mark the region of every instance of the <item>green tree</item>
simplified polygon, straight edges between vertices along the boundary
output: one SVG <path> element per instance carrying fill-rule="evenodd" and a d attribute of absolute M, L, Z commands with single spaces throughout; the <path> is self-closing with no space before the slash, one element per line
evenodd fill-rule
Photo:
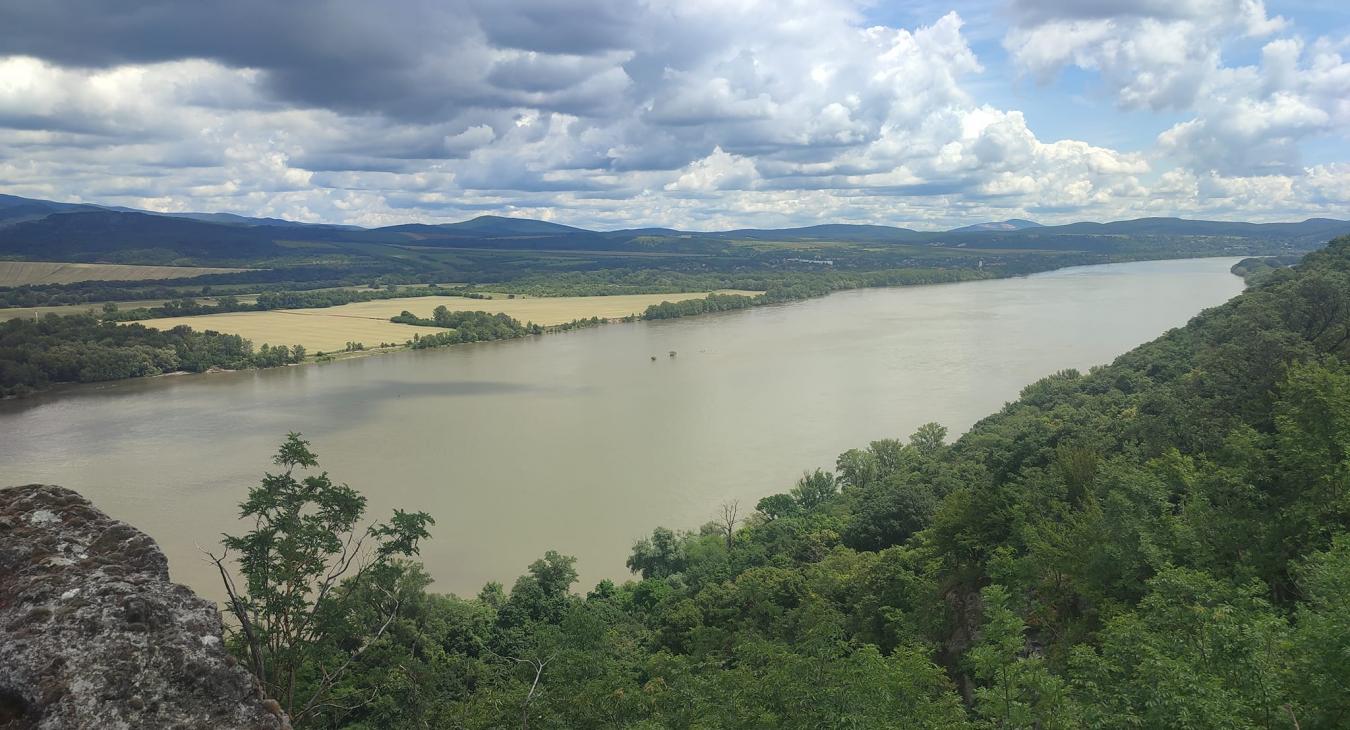
<path fill-rule="evenodd" d="M 643 538 L 635 544 L 626 564 L 631 571 L 641 574 L 644 579 L 663 578 L 682 572 L 686 569 L 688 562 L 684 544 L 684 537 L 667 528 L 657 526 L 649 538 Z"/>
<path fill-rule="evenodd" d="M 427 527 L 435 523 L 427 513 L 396 510 L 389 521 L 360 528 L 367 500 L 348 485 L 334 483 L 325 472 L 297 477 L 296 470 L 312 470 L 318 466 L 317 458 L 299 433 L 289 433 L 273 460 L 284 472 L 266 475 L 241 504 L 241 518 L 252 520 L 252 529 L 241 536 L 224 535 L 225 552 L 214 558 L 228 596 L 228 610 L 238 624 L 233 646 L 270 696 L 277 698 L 297 725 L 315 713 L 358 656 L 385 632 L 398 613 L 400 599 L 395 587 L 403 568 L 396 560 L 417 555 L 419 541 L 428 537 Z M 225 564 L 231 551 L 236 552 L 243 585 L 238 585 Z"/>
<path fill-rule="evenodd" d="M 922 455 L 929 456 L 935 455 L 943 448 L 948 429 L 939 423 L 931 422 L 922 425 L 911 435 L 909 444 Z"/>
<path fill-rule="evenodd" d="M 573 599 L 569 592 L 571 586 L 577 579 L 574 557 L 561 555 L 549 549 L 542 558 L 530 564 L 527 574 L 519 577 L 513 587 L 509 597 L 499 612 L 499 625 L 504 629 L 527 630 L 533 623 L 546 623 L 555 624 L 561 621 Z"/>
<path fill-rule="evenodd" d="M 1291 692 L 1297 700 L 1299 725 L 1307 730 L 1345 727 L 1350 720 L 1350 534 L 1338 534 L 1329 550 L 1312 554 L 1302 565 L 1298 575 L 1306 600 L 1298 607 L 1291 645 L 1293 665 L 1289 678 Z"/>
<path fill-rule="evenodd" d="M 1112 618 L 1102 632 L 1099 650 L 1084 645 L 1075 648 L 1069 665 L 1075 695 L 1084 709 L 1084 725 L 1105 728 L 1165 727 L 1194 729 L 1293 728 L 1282 690 L 1287 624 L 1260 595 L 1263 587 L 1257 582 L 1236 587 L 1195 570 L 1168 568 L 1149 581 L 1150 592 L 1134 611 Z"/>
<path fill-rule="evenodd" d="M 837 485 L 834 475 L 817 468 L 814 472 L 804 473 L 790 493 L 800 507 L 804 510 L 811 510 L 823 504 L 832 498 L 837 492 Z"/>
<path fill-rule="evenodd" d="M 797 501 L 791 495 L 779 493 L 760 499 L 756 506 L 756 510 L 768 520 L 773 520 L 792 516 L 798 514 L 800 510 Z"/>
<path fill-rule="evenodd" d="M 975 709 L 985 726 L 1008 730 L 1015 728 L 1069 728 L 1077 726 L 1067 700 L 1062 680 L 1050 672 L 1042 658 L 1029 650 L 1024 622 L 1012 609 L 1010 596 L 1006 588 L 997 584 L 986 587 L 981 593 L 984 616 L 981 641 L 967 653 L 976 677 L 985 683 L 975 691 Z"/>

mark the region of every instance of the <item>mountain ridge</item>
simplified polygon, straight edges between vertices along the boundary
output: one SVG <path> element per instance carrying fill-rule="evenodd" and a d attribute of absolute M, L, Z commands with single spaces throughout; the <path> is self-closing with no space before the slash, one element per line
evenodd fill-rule
<path fill-rule="evenodd" d="M 983 231 L 1008 231 L 1044 227 L 1043 224 L 1030 220 L 1013 218 L 1002 221 L 972 224 L 951 229 L 946 232 Z"/>
<path fill-rule="evenodd" d="M 70 203 L 23 197 L 0 193 L 0 226 L 9 218 L 8 211 L 12 209 L 47 210 L 51 214 L 82 211 L 104 211 L 186 219 L 209 223 L 278 227 L 317 228 L 370 231 L 395 231 L 415 227 L 442 230 L 524 234 L 582 233 L 608 235 L 677 235 L 694 237 L 745 238 L 751 239 L 772 236 L 819 236 L 834 233 L 868 233 L 906 239 L 972 232 L 1009 232 L 1039 229 L 1067 230 L 1084 227 L 1114 227 L 1165 222 L 1179 226 L 1289 226 L 1322 223 L 1347 224 L 1349 220 L 1313 216 L 1300 221 L 1284 221 L 1263 223 L 1185 218 L 1178 216 L 1154 216 L 1108 221 L 1076 221 L 1072 223 L 1049 225 L 1026 219 L 1012 218 L 1001 221 L 982 222 L 941 230 L 923 230 L 885 224 L 830 223 L 778 228 L 740 228 L 710 231 L 688 230 L 649 226 L 607 230 L 562 224 L 534 218 L 486 214 L 461 221 L 446 223 L 407 223 L 373 227 L 328 223 L 312 223 L 272 217 L 257 217 L 225 212 L 165 212 L 90 203 Z"/>
<path fill-rule="evenodd" d="M 663 255 L 740 256 L 777 244 L 831 251 L 850 246 L 862 257 L 868 252 L 971 249 L 994 252 L 1038 251 L 1164 257 L 1186 253 L 1195 255 L 1287 253 L 1308 250 L 1335 236 L 1350 234 L 1350 221 L 1316 217 L 1297 222 L 1259 223 L 1152 217 L 1106 222 L 1080 222 L 1050 226 L 1019 219 L 972 225 L 946 231 L 920 231 L 899 226 L 832 223 L 776 229 L 744 228 L 716 231 L 689 231 L 656 226 L 602 231 L 528 218 L 484 214 L 465 221 L 440 224 L 407 223 L 375 228 L 305 223 L 273 218 L 253 218 L 227 213 L 164 213 L 0 195 L 0 258 L 145 264 L 188 263 L 196 265 L 265 266 L 377 257 L 406 260 L 425 249 Z"/>

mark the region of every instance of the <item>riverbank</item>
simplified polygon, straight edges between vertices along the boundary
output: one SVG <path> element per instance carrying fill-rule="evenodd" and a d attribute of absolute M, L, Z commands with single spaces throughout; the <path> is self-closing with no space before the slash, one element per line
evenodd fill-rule
<path fill-rule="evenodd" d="M 425 509 L 439 521 L 423 558 L 439 589 L 472 596 L 489 580 L 509 582 L 547 549 L 577 556 L 584 583 L 629 575 L 622 561 L 634 541 L 656 524 L 695 526 L 713 518 L 716 504 L 737 499 L 748 512 L 759 498 L 790 485 L 806 467 L 829 466 L 846 449 L 881 438 L 903 437 L 925 422 L 941 421 L 954 436 L 1016 396 L 1024 386 L 1058 370 L 1099 365 L 1241 291 L 1231 258 L 1138 263 L 1068 269 L 1031 276 L 937 286 L 855 290 L 810 300 L 705 317 L 643 322 L 443 349 L 343 355 L 321 367 L 288 367 L 187 377 L 147 378 L 76 387 L 0 405 L 0 483 L 54 482 L 77 488 L 118 518 L 136 520 L 171 555 L 175 578 L 214 596 L 218 579 L 199 559 L 195 546 L 207 536 L 236 531 L 237 504 L 268 467 L 277 443 L 289 430 L 305 432 L 328 470 L 369 497 L 371 515 L 396 509 Z M 512 525 L 513 540 L 500 541 L 502 524 Z"/>
<path fill-rule="evenodd" d="M 195 373 L 210 368 L 260 368 L 298 363 L 312 364 L 408 348 L 421 349 L 477 342 L 481 337 L 459 337 L 449 330 L 427 338 L 427 328 L 396 321 L 406 306 L 429 310 L 443 301 L 453 304 L 456 311 L 484 311 L 537 317 L 512 328 L 512 337 L 636 319 L 669 319 L 814 298 L 845 290 L 919 285 L 1005 278 L 1065 268 L 1044 260 L 1045 269 L 909 269 L 828 273 L 802 278 L 761 291 L 734 290 L 611 296 L 536 297 L 455 290 L 460 296 L 444 296 L 443 289 L 422 287 L 411 297 L 390 296 L 396 292 L 336 290 L 298 294 L 277 293 L 261 295 L 256 305 L 269 311 L 237 311 L 255 306 L 230 299 L 218 300 L 214 308 L 227 309 L 225 313 L 153 318 L 132 323 L 169 334 L 185 326 L 208 337 L 240 337 L 246 350 L 259 341 L 258 352 L 222 361 L 219 356 L 187 371 Z M 9 353 L 8 367 L 0 355 L 0 393 L 26 395 L 60 383 L 109 381 L 118 377 L 152 376 L 175 371 L 175 360 L 201 362 L 201 358 L 182 351 L 167 354 L 125 349 L 103 355 L 123 361 L 115 368 L 100 364 L 75 370 L 45 367 L 46 379 L 32 376 L 34 366 L 42 371 L 47 360 L 42 352 L 29 352 L 28 362 L 13 362 L 15 347 L 4 348 L 5 330 L 17 328 L 13 322 L 0 322 L 0 353 Z M 213 308 L 180 300 L 173 307 L 190 312 L 210 312 Z M 303 309 L 273 309 L 276 305 L 294 300 Z M 83 348 L 79 341 L 52 344 Z M 127 313 L 112 311 L 115 320 L 124 319 Z"/>
<path fill-rule="evenodd" d="M 326 308 L 282 309 L 260 312 L 238 312 L 143 320 L 141 324 L 161 330 L 184 325 L 200 330 L 208 329 L 240 335 L 255 343 L 300 344 L 310 351 L 331 353 L 345 349 L 348 342 L 377 347 L 381 343 L 402 344 L 427 333 L 425 329 L 390 321 L 405 310 L 426 318 L 438 306 L 445 306 L 452 311 L 482 311 L 491 314 L 504 314 L 524 325 L 557 326 L 584 319 L 620 320 L 641 315 L 649 306 L 665 301 L 678 301 L 705 297 L 709 292 L 694 292 L 685 294 L 660 294 L 551 298 L 516 298 L 500 295 L 480 299 L 438 295 L 394 298 L 343 304 Z M 759 292 L 737 292 L 754 296 Z"/>

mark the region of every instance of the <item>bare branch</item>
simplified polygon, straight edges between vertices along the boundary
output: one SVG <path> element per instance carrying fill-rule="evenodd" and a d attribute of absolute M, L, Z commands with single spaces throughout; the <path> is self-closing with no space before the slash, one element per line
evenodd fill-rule
<path fill-rule="evenodd" d="M 260 644 L 244 603 L 224 563 L 229 554 L 228 547 L 218 556 L 198 546 L 199 550 L 208 556 L 209 560 L 215 564 L 218 570 L 229 601 L 229 609 L 239 623 L 249 651 L 251 668 L 255 676 L 261 681 L 266 682 L 265 665 Z"/>
<path fill-rule="evenodd" d="M 481 649 L 496 658 L 518 664 L 526 664 L 535 670 L 533 682 L 525 698 L 522 702 L 522 728 L 528 730 L 528 711 L 530 706 L 542 693 L 540 686 L 543 671 L 557 656 L 557 651 L 543 659 L 535 658 L 522 658 L 505 656 L 497 653 L 485 645 L 480 644 Z"/>
<path fill-rule="evenodd" d="M 727 549 L 732 548 L 734 543 L 734 536 L 735 528 L 739 521 L 739 500 L 732 500 L 721 504 L 721 514 L 717 523 L 722 529 L 724 533 Z"/>

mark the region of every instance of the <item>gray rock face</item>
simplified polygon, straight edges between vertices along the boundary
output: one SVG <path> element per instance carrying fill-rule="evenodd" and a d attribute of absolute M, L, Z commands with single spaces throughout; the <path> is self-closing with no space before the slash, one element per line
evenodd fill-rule
<path fill-rule="evenodd" d="M 290 726 L 274 701 L 265 699 L 247 671 L 235 663 L 222 647 L 222 625 L 215 604 L 168 580 L 167 558 L 151 538 L 125 523 L 111 519 L 78 494 L 59 486 L 33 485 L 0 490 L 0 730 L 36 729 L 203 728 L 279 730 Z"/>

